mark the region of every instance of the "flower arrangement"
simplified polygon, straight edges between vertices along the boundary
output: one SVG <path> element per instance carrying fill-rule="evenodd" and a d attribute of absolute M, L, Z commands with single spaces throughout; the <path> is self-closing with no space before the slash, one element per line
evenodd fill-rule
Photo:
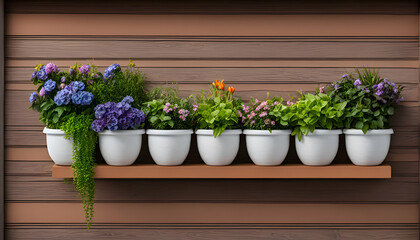
<path fill-rule="evenodd" d="M 269 130 L 286 129 L 289 125 L 287 117 L 291 114 L 286 114 L 290 109 L 282 104 L 283 100 L 281 97 L 273 97 L 272 99 L 268 99 L 268 93 L 266 101 L 260 101 L 257 99 L 251 99 L 250 105 L 242 105 L 242 108 L 238 112 L 240 118 L 243 125 L 245 129 L 262 130 Z"/>
<path fill-rule="evenodd" d="M 394 107 L 405 99 L 401 94 L 403 87 L 397 84 L 379 76 L 378 72 L 373 70 L 365 68 L 350 74 L 344 74 L 340 80 L 321 90 L 327 91 L 330 96 L 336 101 L 342 102 L 347 101 L 344 117 L 344 127 L 360 129 L 365 133 L 370 129 L 381 129 L 390 128 L 391 120 L 394 113 Z"/>
<path fill-rule="evenodd" d="M 189 99 L 182 99 L 179 95 L 178 90 L 175 86 L 174 88 L 168 87 L 164 90 L 160 87 L 152 90 L 152 97 L 154 100 L 147 102 L 143 104 L 145 113 L 147 116 L 148 128 L 153 129 L 163 130 L 174 129 L 193 129 L 194 112 L 197 110 L 197 106 L 193 106 Z"/>
<path fill-rule="evenodd" d="M 203 92 L 200 96 L 196 96 L 196 106 L 193 107 L 196 109 L 196 119 L 198 128 L 203 129 L 214 129 L 213 133 L 214 137 L 221 135 L 225 129 L 230 129 L 241 128 L 238 111 L 242 105 L 242 101 L 233 97 L 236 88 L 231 87 L 230 86 L 226 92 L 224 80 L 219 81 L 217 80 L 211 84 L 209 93 L 206 96 Z"/>
<path fill-rule="evenodd" d="M 134 100 L 131 96 L 126 96 L 122 101 L 118 103 L 112 102 L 108 102 L 104 104 L 99 104 L 94 108 L 95 114 L 95 119 L 91 125 L 92 129 L 96 132 L 101 132 L 107 129 L 112 131 L 121 130 L 134 129 L 138 129 L 145 121 L 145 116 L 144 112 L 138 109 L 131 106 Z"/>
<path fill-rule="evenodd" d="M 293 129 L 292 136 L 297 135 L 300 142 L 302 136 L 314 131 L 316 129 L 338 129 L 343 127 L 343 114 L 347 103 L 346 101 L 340 102 L 336 102 L 328 95 L 323 93 L 319 93 L 315 95 L 311 94 L 305 94 L 294 104 L 290 105 L 290 124 Z"/>

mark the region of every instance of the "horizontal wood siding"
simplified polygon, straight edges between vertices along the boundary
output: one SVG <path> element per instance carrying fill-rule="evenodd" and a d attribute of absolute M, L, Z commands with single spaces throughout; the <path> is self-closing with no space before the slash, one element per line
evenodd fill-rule
<path fill-rule="evenodd" d="M 323 1 L 180 1 L 85 1 L 20 0 L 6 1 L 5 72 L 5 158 L 6 238 L 12 239 L 304 239 L 418 239 L 419 129 L 419 29 L 418 1 L 411 0 L 391 1 L 367 1 L 345 0 L 339 2 Z M 264 98 L 268 90 L 272 96 L 282 95 L 286 100 L 298 90 L 313 92 L 323 84 L 338 80 L 342 74 L 359 67 L 375 67 L 384 76 L 405 86 L 404 95 L 406 100 L 398 109 L 393 122 L 395 132 L 386 162 L 392 166 L 392 179 L 372 180 L 323 180 L 179 179 L 129 179 L 123 180 L 97 179 L 95 222 L 90 232 L 84 229 L 82 208 L 73 185 L 51 177 L 52 163 L 47 153 L 45 140 L 38 114 L 29 110 L 28 94 L 36 88 L 28 81 L 35 64 L 53 61 L 63 70 L 76 62 L 89 63 L 93 58 L 101 71 L 114 62 L 127 65 L 130 58 L 146 73 L 149 88 L 159 85 L 177 83 L 183 96 L 197 93 L 214 79 L 221 79 L 237 88 L 237 95 L 245 99 L 252 97 Z M 240 150 L 235 162 L 251 163 L 242 136 Z M 201 163 L 194 137 L 187 163 Z M 350 163 L 341 139 L 341 144 L 335 163 Z M 139 161 L 152 163 L 145 137 Z M 290 163 L 299 162 L 292 142 L 286 161 Z"/>

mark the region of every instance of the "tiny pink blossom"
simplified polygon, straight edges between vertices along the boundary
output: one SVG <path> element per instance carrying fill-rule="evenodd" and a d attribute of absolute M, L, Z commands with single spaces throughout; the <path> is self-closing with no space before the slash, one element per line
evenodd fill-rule
<path fill-rule="evenodd" d="M 271 121 L 271 125 L 275 126 L 273 125 L 275 125 L 275 121 Z"/>
<path fill-rule="evenodd" d="M 291 105 L 295 104 L 295 102 L 287 101 L 287 106 L 291 106 Z"/>
<path fill-rule="evenodd" d="M 250 122 L 250 126 L 253 126 L 255 124 L 255 120 L 254 120 Z"/>
<path fill-rule="evenodd" d="M 241 111 L 239 109 L 238 112 L 239 117 L 242 117 L 243 116 Z"/>
<path fill-rule="evenodd" d="M 270 124 L 271 120 L 270 122 L 270 119 L 267 119 L 263 122 L 267 125 Z"/>
<path fill-rule="evenodd" d="M 259 117 L 263 117 L 267 116 L 267 112 L 266 111 L 262 112 L 259 116 Z"/>
<path fill-rule="evenodd" d="M 319 90 L 320 93 L 323 93 L 323 87 L 320 87 Z"/>
<path fill-rule="evenodd" d="M 280 103 L 277 101 L 276 101 L 272 104 L 277 105 Z"/>

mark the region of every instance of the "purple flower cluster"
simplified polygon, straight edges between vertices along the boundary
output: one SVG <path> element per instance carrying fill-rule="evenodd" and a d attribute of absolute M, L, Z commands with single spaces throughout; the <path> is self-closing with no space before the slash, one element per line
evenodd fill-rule
<path fill-rule="evenodd" d="M 83 90 L 85 89 L 85 83 L 78 81 L 73 81 L 68 85 L 58 92 L 54 98 L 54 102 L 59 106 L 63 105 L 67 105 L 71 102 L 76 105 L 84 105 L 82 106 L 90 105 L 92 102 L 94 97 L 93 94 Z M 62 88 L 63 84 L 60 84 L 61 88 Z"/>
<path fill-rule="evenodd" d="M 181 109 L 178 111 L 179 116 L 180 114 L 179 118 L 183 121 L 186 121 L 186 119 L 189 115 L 190 111 L 189 113 L 189 110 Z"/>
<path fill-rule="evenodd" d="M 126 96 L 122 101 L 118 103 L 112 102 L 108 102 L 104 104 L 99 104 L 94 108 L 95 114 L 95 119 L 92 123 L 91 128 L 96 132 L 100 132 L 106 129 L 113 131 L 118 130 L 126 130 L 129 128 L 136 129 L 140 127 L 145 120 L 145 114 L 140 110 L 131 106 L 131 103 L 135 100 L 130 96 Z"/>
<path fill-rule="evenodd" d="M 401 96 L 400 90 L 396 84 L 395 82 L 392 82 L 387 79 L 385 79 L 381 82 L 375 85 L 373 85 L 373 88 L 375 92 L 375 94 L 381 102 L 385 104 L 388 100 L 386 99 L 392 100 L 398 103 L 404 100 L 403 96 Z"/>
<path fill-rule="evenodd" d="M 36 92 L 32 92 L 29 98 L 30 103 L 32 103 L 36 101 L 37 97 L 38 96 Z"/>
<path fill-rule="evenodd" d="M 45 72 L 48 74 L 52 73 L 57 72 L 59 71 L 58 67 L 53 63 L 48 63 L 45 67 Z"/>
<path fill-rule="evenodd" d="M 163 109 L 166 114 L 168 114 L 173 111 L 177 110 L 179 106 L 176 104 L 172 105 L 171 103 L 167 102 L 164 107 L 164 109 Z M 190 111 L 185 109 L 179 109 L 178 111 L 179 117 L 182 121 L 186 121 L 186 120 L 190 113 Z M 194 105 L 194 107 L 193 111 L 196 111 L 198 107 L 198 105 Z"/>
<path fill-rule="evenodd" d="M 44 87 L 47 93 L 48 94 L 54 90 L 56 88 L 57 84 L 56 82 L 50 79 L 46 81 L 44 85 Z"/>
<path fill-rule="evenodd" d="M 117 64 L 113 64 L 109 66 L 104 72 L 104 76 L 106 79 L 111 78 L 114 74 L 115 71 L 119 71 L 121 69 L 120 65 Z"/>
<path fill-rule="evenodd" d="M 88 72 L 89 72 L 91 67 L 88 65 L 84 65 L 80 67 L 80 72 L 83 74 L 88 74 Z"/>

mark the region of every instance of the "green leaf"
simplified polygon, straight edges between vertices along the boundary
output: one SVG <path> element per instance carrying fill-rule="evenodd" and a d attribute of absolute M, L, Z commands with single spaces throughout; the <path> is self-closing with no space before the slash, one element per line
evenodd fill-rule
<path fill-rule="evenodd" d="M 391 105 L 387 110 L 388 115 L 393 115 L 394 113 L 394 109 Z"/>

